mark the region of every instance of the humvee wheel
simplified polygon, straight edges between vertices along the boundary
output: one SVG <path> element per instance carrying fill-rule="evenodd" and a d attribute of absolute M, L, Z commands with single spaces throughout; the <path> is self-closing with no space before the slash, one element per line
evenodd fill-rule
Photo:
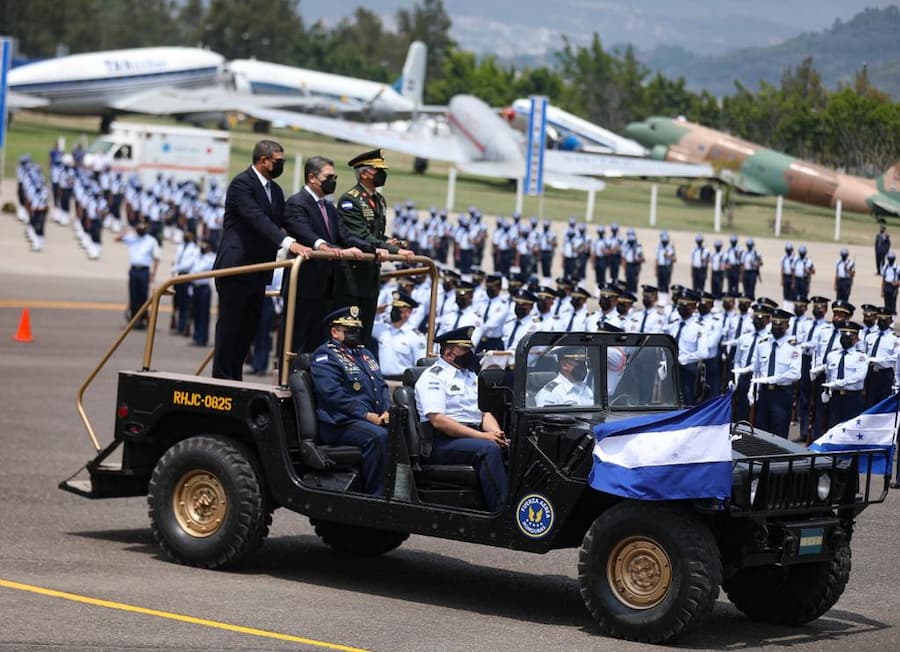
<path fill-rule="evenodd" d="M 621 638 L 653 643 L 671 641 L 695 625 L 710 612 L 718 595 L 721 578 L 721 565 L 718 548 L 709 529 L 698 517 L 676 506 L 659 503 L 641 503 L 626 500 L 612 507 L 597 518 L 586 533 L 580 550 L 578 567 L 580 590 L 585 605 L 603 632 Z"/>
<path fill-rule="evenodd" d="M 780 567 L 772 566 L 748 568 L 740 571 L 722 584 L 729 600 L 751 619 L 768 623 L 787 625 L 799 625 L 819 618 L 835 605 L 845 589 L 851 570 L 851 551 L 849 542 L 845 542 L 836 549 L 834 558 L 826 561 Z"/>
<path fill-rule="evenodd" d="M 337 552 L 362 556 L 377 556 L 388 552 L 398 547 L 409 537 L 409 533 L 383 530 L 319 520 L 310 519 L 316 534 L 327 545 Z"/>
<path fill-rule="evenodd" d="M 148 487 L 149 513 L 153 535 L 168 558 L 179 563 L 206 568 L 220 568 L 235 564 L 259 546 L 267 534 L 271 519 L 271 512 L 254 458 L 248 450 L 235 441 L 209 436 L 197 436 L 179 442 L 166 451 L 156 465 Z"/>

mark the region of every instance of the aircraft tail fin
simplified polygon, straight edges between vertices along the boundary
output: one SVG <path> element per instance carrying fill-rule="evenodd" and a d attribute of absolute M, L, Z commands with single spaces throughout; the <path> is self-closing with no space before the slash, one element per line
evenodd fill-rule
<path fill-rule="evenodd" d="M 401 76 L 395 84 L 395 88 L 400 95 L 412 101 L 417 108 L 423 105 L 423 97 L 427 58 L 427 47 L 422 41 L 413 41 L 409 47 L 406 59 L 403 67 Z"/>
<path fill-rule="evenodd" d="M 879 191 L 895 199 L 900 200 L 900 160 L 888 168 L 886 172 L 877 178 L 877 186 Z"/>

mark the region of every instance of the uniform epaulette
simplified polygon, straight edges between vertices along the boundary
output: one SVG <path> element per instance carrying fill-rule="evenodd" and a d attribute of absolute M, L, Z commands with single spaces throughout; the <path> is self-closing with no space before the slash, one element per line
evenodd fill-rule
<path fill-rule="evenodd" d="M 758 344 L 762 344 L 768 342 L 772 340 L 772 336 L 767 335 L 758 339 Z"/>
<path fill-rule="evenodd" d="M 359 191 L 355 188 L 351 188 L 346 194 L 351 195 L 349 196 L 358 197 L 359 195 Z"/>
<path fill-rule="evenodd" d="M 443 369 L 443 367 L 439 365 L 432 365 L 427 372 L 432 374 L 437 375 L 441 373 Z"/>
<path fill-rule="evenodd" d="M 550 382 L 542 388 L 548 391 L 552 391 L 557 387 L 558 383 L 556 381 L 552 381 Z"/>
<path fill-rule="evenodd" d="M 797 345 L 798 341 L 799 340 L 795 337 L 792 337 L 787 340 L 787 342 L 788 344 L 793 345 Z"/>
<path fill-rule="evenodd" d="M 542 322 L 542 318 L 540 317 L 535 317 L 532 319 L 532 323 L 540 323 Z"/>

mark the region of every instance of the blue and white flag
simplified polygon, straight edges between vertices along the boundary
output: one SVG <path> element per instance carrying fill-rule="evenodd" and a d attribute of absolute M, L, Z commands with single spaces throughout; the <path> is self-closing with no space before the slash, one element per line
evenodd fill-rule
<path fill-rule="evenodd" d="M 894 451 L 900 407 L 900 392 L 888 397 L 855 417 L 832 427 L 825 434 L 810 445 L 810 450 L 825 452 L 851 451 L 865 449 L 880 449 L 888 452 L 886 456 L 873 456 L 871 473 L 876 474 L 886 474 L 890 472 Z M 868 471 L 870 456 L 860 458 L 859 470 L 862 474 Z"/>
<path fill-rule="evenodd" d="M 726 499 L 731 495 L 732 454 L 730 432 L 732 394 L 730 392 L 689 409 L 637 417 L 595 426 L 594 464 L 589 477 L 589 486 L 600 491 L 637 500 L 662 500 L 708 498 Z"/>

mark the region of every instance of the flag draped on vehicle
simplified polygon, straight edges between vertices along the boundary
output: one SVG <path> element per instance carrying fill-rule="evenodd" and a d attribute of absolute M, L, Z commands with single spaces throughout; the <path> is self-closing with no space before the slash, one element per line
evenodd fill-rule
<path fill-rule="evenodd" d="M 731 495 L 731 477 L 732 459 L 730 437 L 731 407 L 732 396 L 731 392 L 689 409 L 637 417 L 598 425 L 594 428 L 595 442 L 593 454 L 594 463 L 589 478 L 590 486 L 597 490 L 637 500 L 665 500 L 707 498 L 725 499 Z"/>
<path fill-rule="evenodd" d="M 871 458 L 871 472 L 875 474 L 888 474 L 892 468 L 891 463 L 895 451 L 898 422 L 898 412 L 900 412 L 900 393 L 895 393 L 855 417 L 831 427 L 825 434 L 810 445 L 810 450 L 825 452 L 851 451 L 867 449 L 880 449 L 886 451 L 887 455 L 860 456 L 859 471 L 865 473 L 869 468 L 869 462 Z"/>

